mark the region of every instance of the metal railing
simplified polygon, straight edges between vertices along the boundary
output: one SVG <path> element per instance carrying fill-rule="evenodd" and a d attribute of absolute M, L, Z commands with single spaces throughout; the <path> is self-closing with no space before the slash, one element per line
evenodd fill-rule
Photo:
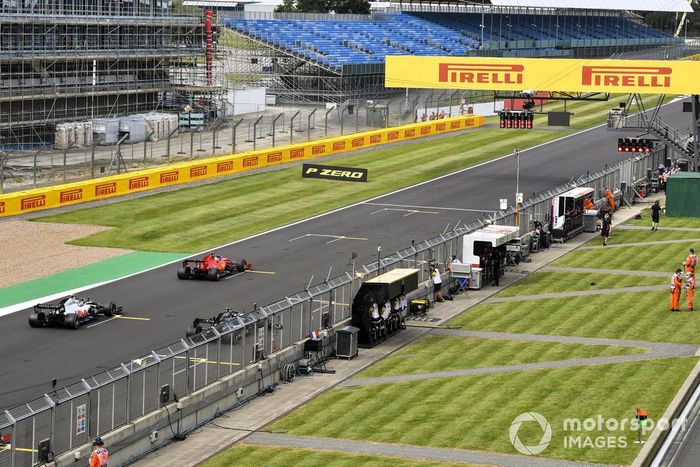
<path fill-rule="evenodd" d="M 362 266 L 317 284 L 249 313 L 239 315 L 204 330 L 200 333 L 134 358 L 117 366 L 59 389 L 0 414 L 0 436 L 11 436 L 11 443 L 0 448 L 0 466 L 32 466 L 38 461 L 37 444 L 48 439 L 53 456 L 65 453 L 89 442 L 91 438 L 121 427 L 160 408 L 160 388 L 167 384 L 171 394 L 186 396 L 230 375 L 243 374 L 246 367 L 267 357 L 269 371 L 273 372 L 274 355 L 305 339 L 311 331 L 341 325 L 350 319 L 353 296 L 362 282 L 397 267 L 418 267 L 420 282 L 430 279 L 424 264 L 431 261 L 443 264 L 460 251 L 462 236 L 491 223 L 514 226 L 517 216 L 522 234 L 532 230 L 534 219 L 546 224 L 550 221 L 551 198 L 576 186 L 595 187 L 598 199 L 606 188 L 618 189 L 623 181 L 629 188 L 645 179 L 649 169 L 655 169 L 663 157 L 663 151 L 658 150 L 651 154 L 640 155 L 592 174 L 586 174 L 528 200 L 520 206 L 517 213 L 512 207 L 453 229 Z"/>

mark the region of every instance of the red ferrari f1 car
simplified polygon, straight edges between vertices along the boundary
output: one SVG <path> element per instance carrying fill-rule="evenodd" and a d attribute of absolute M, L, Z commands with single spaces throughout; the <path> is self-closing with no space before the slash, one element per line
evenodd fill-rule
<path fill-rule="evenodd" d="M 182 267 L 177 270 L 177 277 L 182 280 L 189 279 L 207 279 L 213 281 L 218 281 L 221 277 L 250 270 L 253 266 L 244 259 L 235 262 L 227 258 L 211 253 L 205 256 L 200 260 L 183 260 Z"/>
<path fill-rule="evenodd" d="M 28 320 L 30 327 L 55 326 L 59 326 L 68 329 L 76 329 L 82 324 L 93 320 L 100 316 L 111 317 L 122 312 L 122 307 L 118 306 L 114 303 L 104 304 L 87 299 L 70 296 L 61 300 L 58 304 L 41 303 L 34 306 L 33 312 L 29 316 Z"/>

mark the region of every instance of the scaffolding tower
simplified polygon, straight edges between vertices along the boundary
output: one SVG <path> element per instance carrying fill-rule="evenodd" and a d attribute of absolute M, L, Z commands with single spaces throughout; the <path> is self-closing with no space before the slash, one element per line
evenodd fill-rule
<path fill-rule="evenodd" d="M 207 48 L 207 34 L 204 17 L 178 17 L 173 15 L 171 0 L 36 0 L 32 2 L 13 0 L 0 0 L 0 148 L 14 149 L 53 144 L 56 124 L 160 110 L 177 110 L 188 104 L 199 107 L 206 111 L 215 108 L 221 85 L 214 80 L 211 48 Z"/>

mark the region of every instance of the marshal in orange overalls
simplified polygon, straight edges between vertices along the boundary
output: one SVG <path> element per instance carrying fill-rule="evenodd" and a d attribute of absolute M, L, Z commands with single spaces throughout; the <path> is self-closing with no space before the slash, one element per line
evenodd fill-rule
<path fill-rule="evenodd" d="M 679 306 L 681 291 L 682 284 L 681 280 L 680 273 L 674 273 L 672 277 L 670 292 L 670 304 L 669 302 L 670 311 L 679 311 Z"/>
<path fill-rule="evenodd" d="M 697 257 L 693 250 L 691 250 L 691 251 L 688 255 L 683 263 L 686 273 L 689 273 L 694 275 L 697 262 Z"/>
<path fill-rule="evenodd" d="M 691 274 L 687 277 L 685 285 L 686 289 L 687 307 L 687 311 L 694 311 L 693 303 L 695 286 L 695 275 Z"/>

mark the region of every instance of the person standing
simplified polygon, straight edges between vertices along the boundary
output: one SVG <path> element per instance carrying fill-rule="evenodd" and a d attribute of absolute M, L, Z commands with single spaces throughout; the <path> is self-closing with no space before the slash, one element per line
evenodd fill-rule
<path fill-rule="evenodd" d="M 96 447 L 92 452 L 90 457 L 89 464 L 90 467 L 108 467 L 108 456 L 109 458 L 108 450 L 104 447 L 104 443 L 100 437 L 96 437 L 92 445 Z"/>
<path fill-rule="evenodd" d="M 603 246 L 607 246 L 608 239 L 610 234 L 610 232 L 612 225 L 611 219 L 609 213 L 605 213 L 602 223 L 601 232 L 601 236 L 603 239 Z"/>
<path fill-rule="evenodd" d="M 670 293 L 670 298 L 669 307 L 671 312 L 680 311 L 679 306 L 681 291 L 682 284 L 681 279 L 681 269 L 679 268 L 672 276 L 671 280 Z"/>
<path fill-rule="evenodd" d="M 686 295 L 687 311 L 694 311 L 693 301 L 694 297 L 695 283 L 695 274 L 686 273 L 686 281 L 685 285 L 686 291 Z"/>
<path fill-rule="evenodd" d="M 438 268 L 435 265 L 431 270 L 431 274 L 434 286 L 434 300 L 437 302 L 443 302 L 444 300 L 442 296 L 441 289 L 441 284 L 442 282 L 440 273 Z"/>
<path fill-rule="evenodd" d="M 650 209 L 651 211 L 652 226 L 651 229 L 653 231 L 658 230 L 658 223 L 659 223 L 661 207 L 660 208 L 659 200 L 656 200 L 655 202 Z"/>
<path fill-rule="evenodd" d="M 610 189 L 606 189 L 605 194 L 605 195 L 608 200 L 608 202 L 611 212 L 615 210 L 615 202 L 614 198 Z"/>
<path fill-rule="evenodd" d="M 685 268 L 686 273 L 695 274 L 695 269 L 697 262 L 697 257 L 693 248 L 689 248 L 689 253 L 685 260 L 684 259 L 683 265 Z"/>
<path fill-rule="evenodd" d="M 495 248 L 492 253 L 491 257 L 493 262 L 494 286 L 499 286 L 499 282 L 501 273 L 501 266 L 502 258 L 499 249 Z"/>

